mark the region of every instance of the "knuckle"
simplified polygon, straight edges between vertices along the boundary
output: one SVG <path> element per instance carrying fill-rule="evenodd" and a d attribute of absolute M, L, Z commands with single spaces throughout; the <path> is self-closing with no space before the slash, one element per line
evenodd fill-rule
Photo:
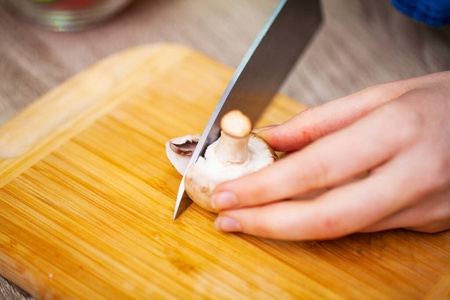
<path fill-rule="evenodd" d="M 436 157 L 431 157 L 427 162 L 427 170 L 423 177 L 425 178 L 425 183 L 431 193 L 435 191 L 438 192 L 448 188 L 450 185 L 450 178 L 448 170 L 450 169 L 450 164 L 447 162 L 440 159 Z"/>
<path fill-rule="evenodd" d="M 315 230 L 315 235 L 322 239 L 329 239 L 341 237 L 345 235 L 350 233 L 350 232 L 342 218 L 336 215 L 325 214 L 318 218 Z"/>
<path fill-rule="evenodd" d="M 395 101 L 386 106 L 381 107 L 379 111 L 383 121 L 379 123 L 378 132 L 387 142 L 394 145 L 407 147 L 419 141 L 419 140 L 424 134 L 426 119 L 422 112 L 411 108 L 403 103 L 398 101 Z"/>
<path fill-rule="evenodd" d="M 413 185 L 413 189 L 425 196 L 437 193 L 441 193 L 450 188 L 450 157 L 444 151 L 436 152 L 431 149 L 427 146 L 419 149 L 423 153 L 433 153 L 432 155 L 428 155 L 425 157 L 417 155 L 415 158 L 415 163 L 417 166 L 413 171 L 412 177 L 417 184 Z"/>
<path fill-rule="evenodd" d="M 400 140 L 409 144 L 417 141 L 418 137 L 420 137 L 422 133 L 425 123 L 425 117 L 420 111 L 408 109 L 400 105 L 400 107 L 397 107 L 394 112 L 396 112 L 396 118 L 394 123 L 392 127 L 397 133 L 396 138 Z"/>

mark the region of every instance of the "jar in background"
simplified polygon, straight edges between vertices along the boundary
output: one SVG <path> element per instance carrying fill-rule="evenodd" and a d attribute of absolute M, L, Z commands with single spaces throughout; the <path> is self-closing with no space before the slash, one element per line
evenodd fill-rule
<path fill-rule="evenodd" d="M 6 0 L 7 4 L 22 16 L 51 30 L 63 32 L 69 32 L 78 31 L 92 27 L 110 18 L 130 4 L 133 0 Z"/>

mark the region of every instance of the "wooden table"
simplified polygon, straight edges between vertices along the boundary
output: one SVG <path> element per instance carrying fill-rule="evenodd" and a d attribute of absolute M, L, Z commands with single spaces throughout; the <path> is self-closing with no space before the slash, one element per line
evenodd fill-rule
<path fill-rule="evenodd" d="M 237 66 L 254 38 L 276 4 L 276 0 L 188 1 L 138 0 L 128 9 L 104 25 L 84 32 L 66 34 L 46 31 L 19 18 L 0 4 L 0 125 L 12 117 L 39 96 L 99 60 L 109 55 L 137 45 L 161 42 L 183 44 L 200 51 L 232 67 Z M 309 106 L 316 105 L 358 90 L 368 85 L 450 69 L 450 29 L 434 29 L 413 21 L 393 9 L 388 1 L 366 2 L 360 1 L 328 0 L 322 2 L 325 21 L 323 27 L 282 89 L 283 93 Z M 0 276 L 0 299 L 27 299 L 32 297 Z"/>

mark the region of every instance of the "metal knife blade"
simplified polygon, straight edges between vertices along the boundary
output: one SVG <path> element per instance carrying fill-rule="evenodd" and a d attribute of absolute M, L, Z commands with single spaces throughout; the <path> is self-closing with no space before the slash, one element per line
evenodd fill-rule
<path fill-rule="evenodd" d="M 220 137 L 220 121 L 223 115 L 234 109 L 239 109 L 255 123 L 280 87 L 292 68 L 320 25 L 321 21 L 321 16 L 319 0 L 281 0 L 272 13 L 241 62 L 225 90 L 209 120 L 193 154 L 189 163 L 188 167 L 197 161 L 198 157 L 203 155 L 207 147 Z M 185 191 L 184 183 L 185 177 L 183 176 L 178 193 L 173 220 L 178 217 L 193 203 Z"/>

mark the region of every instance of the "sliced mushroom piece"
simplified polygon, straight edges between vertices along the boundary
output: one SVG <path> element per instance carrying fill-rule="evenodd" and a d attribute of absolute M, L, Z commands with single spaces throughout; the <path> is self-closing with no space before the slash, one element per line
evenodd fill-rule
<path fill-rule="evenodd" d="M 170 140 L 166 142 L 165 146 L 166 150 L 166 154 L 169 160 L 176 169 L 180 174 L 184 174 L 186 170 L 188 164 L 193 153 L 200 138 L 200 135 L 186 135 L 186 136 L 175 138 Z"/>
<path fill-rule="evenodd" d="M 219 183 L 239 177 L 259 170 L 273 163 L 276 158 L 274 151 L 260 138 L 251 132 L 252 126 L 250 119 L 241 112 L 237 110 L 233 110 L 226 114 L 221 121 L 221 137 L 207 148 L 205 153 L 205 157 L 200 157 L 197 162 L 186 171 L 185 182 L 186 191 L 190 198 L 200 206 L 208 211 L 218 213 L 210 204 L 213 190 Z"/>

